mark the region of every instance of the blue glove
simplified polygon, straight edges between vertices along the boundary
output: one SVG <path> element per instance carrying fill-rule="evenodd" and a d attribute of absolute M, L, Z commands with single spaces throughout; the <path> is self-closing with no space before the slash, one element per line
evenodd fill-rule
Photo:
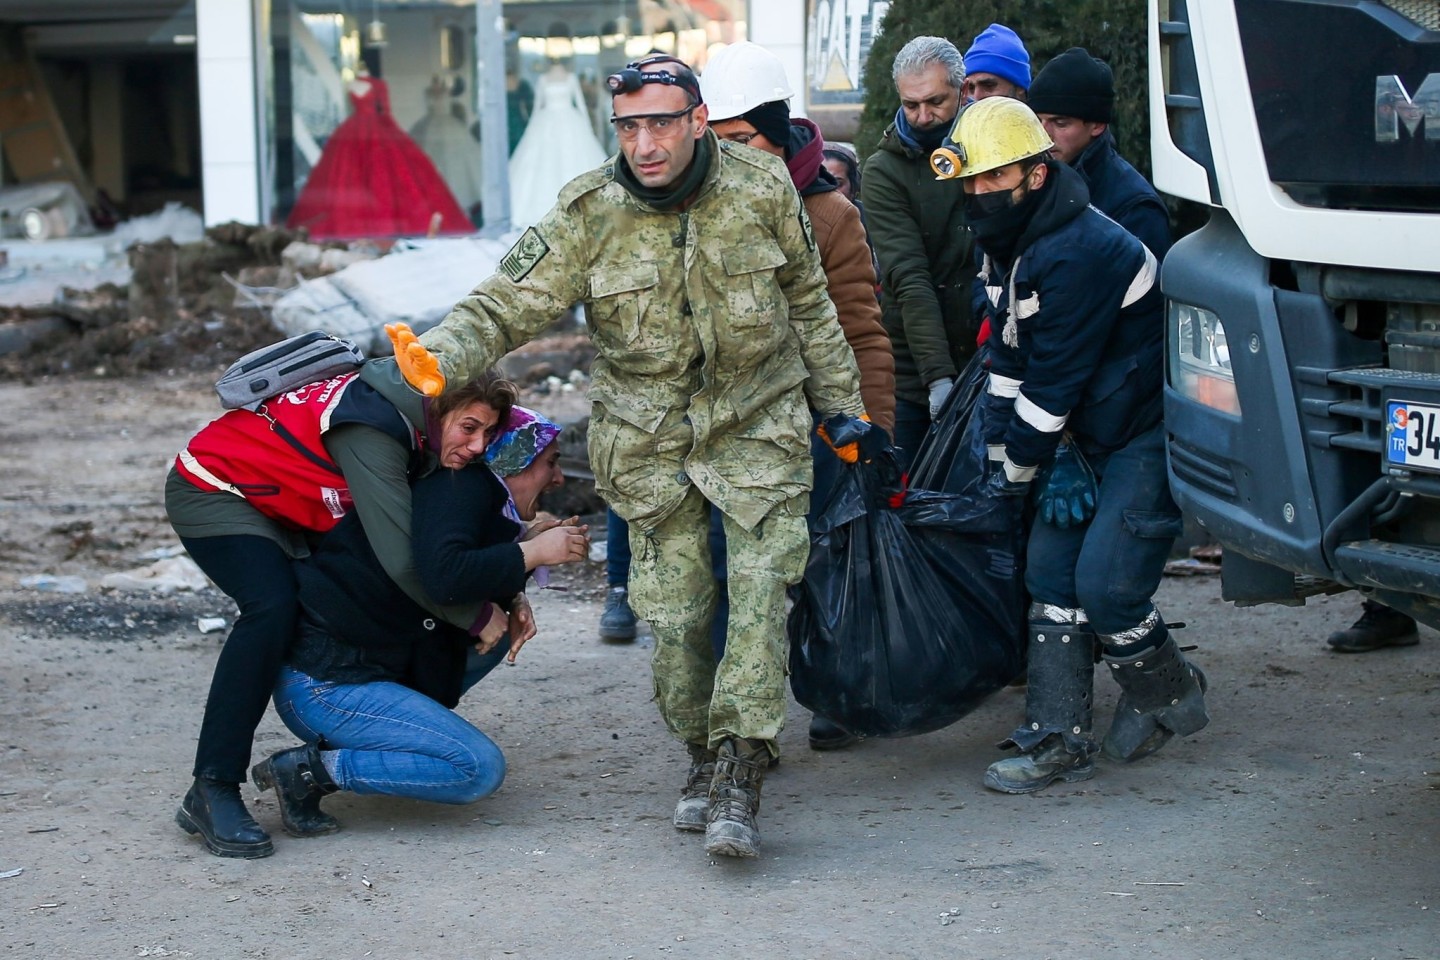
<path fill-rule="evenodd" d="M 1023 497 L 1028 494 L 1030 487 L 1030 481 L 1010 481 L 1003 469 L 998 469 L 990 478 L 984 488 L 984 492 L 987 496 L 998 497 Z"/>
<path fill-rule="evenodd" d="M 1097 497 L 1097 488 L 1094 474 L 1082 455 L 1068 442 L 1059 446 L 1045 486 L 1038 498 L 1038 511 L 1041 521 L 1062 529 L 1083 524 L 1095 516 Z"/>

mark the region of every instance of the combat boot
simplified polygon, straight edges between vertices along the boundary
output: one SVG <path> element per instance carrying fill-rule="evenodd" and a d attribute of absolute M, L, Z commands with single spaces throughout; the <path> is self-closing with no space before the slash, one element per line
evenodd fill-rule
<path fill-rule="evenodd" d="M 261 790 L 273 789 L 278 799 L 282 823 L 286 833 L 296 837 L 312 837 L 335 832 L 341 826 L 337 820 L 320 809 L 321 798 L 339 789 L 323 766 L 318 744 L 306 744 L 274 754 L 251 769 L 252 782 Z"/>
<path fill-rule="evenodd" d="M 272 855 L 274 851 L 270 837 L 252 817 L 241 798 L 239 784 L 204 778 L 196 778 L 176 814 L 176 823 L 190 835 L 199 834 L 210 852 L 217 856 L 233 858 L 256 859 Z"/>
<path fill-rule="evenodd" d="M 764 741 L 733 737 L 720 742 L 717 752 L 715 772 L 709 795 L 710 807 L 706 829 L 705 849 L 707 854 L 751 858 L 759 856 L 760 838 L 756 821 L 763 779 L 769 764 L 770 752 Z"/>
<path fill-rule="evenodd" d="M 637 619 L 628 601 L 628 588 L 625 584 L 611 585 L 607 591 L 605 607 L 600 618 L 598 632 L 601 639 L 606 641 L 617 642 L 634 640 L 637 635 Z"/>
<path fill-rule="evenodd" d="M 702 744 L 686 743 L 691 761 L 686 783 L 673 815 L 673 824 L 677 829 L 689 831 L 706 831 L 710 806 L 709 794 L 715 770 L 716 753 Z"/>
<path fill-rule="evenodd" d="M 1127 762 L 1142 758 L 1158 750 L 1174 735 L 1186 736 L 1204 728 L 1210 721 L 1203 698 L 1207 684 L 1205 674 L 1183 656 L 1157 612 L 1153 612 L 1136 630 L 1145 630 L 1135 643 L 1144 644 L 1143 652 L 1127 656 L 1115 656 L 1109 643 L 1104 658 L 1122 691 L 1111 726 L 1104 740 L 1104 754 L 1111 759 Z"/>
<path fill-rule="evenodd" d="M 1087 780 L 1094 775 L 1093 755 L 1097 748 L 1092 738 L 1094 654 L 1095 635 L 1082 610 L 1035 603 L 1031 608 L 1027 655 L 1026 722 L 999 746 L 1017 748 L 1021 754 L 989 765 L 982 781 L 988 789 L 1014 794 L 1036 792 L 1056 781 L 1071 782 Z"/>

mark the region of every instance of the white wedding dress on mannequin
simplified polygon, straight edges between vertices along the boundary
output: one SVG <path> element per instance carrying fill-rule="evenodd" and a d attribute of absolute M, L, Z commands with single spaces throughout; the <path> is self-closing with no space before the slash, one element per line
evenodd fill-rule
<path fill-rule="evenodd" d="M 510 159 L 511 222 L 516 226 L 531 225 L 541 219 L 555 203 L 559 190 L 574 177 L 603 163 L 608 156 L 595 134 L 588 117 L 588 109 L 577 78 L 562 66 L 556 63 L 537 83 L 534 111 L 524 134 Z"/>
<path fill-rule="evenodd" d="M 468 211 L 482 199 L 483 185 L 481 162 L 481 144 L 470 132 L 469 124 L 454 113 L 459 102 L 450 96 L 449 85 L 436 82 L 426 92 L 427 114 L 410 129 L 410 134 L 431 159 L 462 207 Z"/>

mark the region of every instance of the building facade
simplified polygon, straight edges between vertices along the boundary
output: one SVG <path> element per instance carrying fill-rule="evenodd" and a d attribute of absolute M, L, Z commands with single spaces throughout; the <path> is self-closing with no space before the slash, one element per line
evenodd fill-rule
<path fill-rule="evenodd" d="M 73 180 L 94 208 L 113 203 L 117 217 L 145 213 L 172 199 L 201 208 L 206 222 L 285 222 L 326 151 L 364 150 L 337 130 L 360 109 L 356 94 L 379 86 L 389 120 L 422 148 L 466 214 L 480 224 L 496 173 L 481 166 L 503 167 L 535 117 L 556 120 L 556 90 L 571 89 L 564 137 L 547 137 L 541 162 L 562 164 L 568 143 L 585 156 L 614 151 L 604 77 L 654 50 L 678 56 L 700 69 L 720 46 L 749 38 L 782 58 L 796 92 L 791 111 L 814 117 L 831 140 L 852 137 L 863 94 L 860 78 L 868 48 L 889 3 L 884 0 L 0 0 L 0 100 L 8 87 L 28 103 L 36 92 L 49 105 L 47 137 L 23 140 L 6 129 L 4 183 L 25 183 L 47 176 Z"/>

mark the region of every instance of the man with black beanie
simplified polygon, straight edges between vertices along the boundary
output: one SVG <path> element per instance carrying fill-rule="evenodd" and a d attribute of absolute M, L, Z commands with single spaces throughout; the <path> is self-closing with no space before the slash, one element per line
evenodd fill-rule
<path fill-rule="evenodd" d="M 1084 48 L 1073 47 L 1051 60 L 1033 79 L 1028 102 L 1055 144 L 1052 156 L 1078 170 L 1090 191 L 1091 203 L 1141 240 L 1160 261 L 1171 245 L 1168 212 L 1154 189 L 1134 167 L 1118 154 L 1109 126 L 1112 121 L 1115 95 L 1112 69 L 1103 61 L 1090 55 Z"/>

